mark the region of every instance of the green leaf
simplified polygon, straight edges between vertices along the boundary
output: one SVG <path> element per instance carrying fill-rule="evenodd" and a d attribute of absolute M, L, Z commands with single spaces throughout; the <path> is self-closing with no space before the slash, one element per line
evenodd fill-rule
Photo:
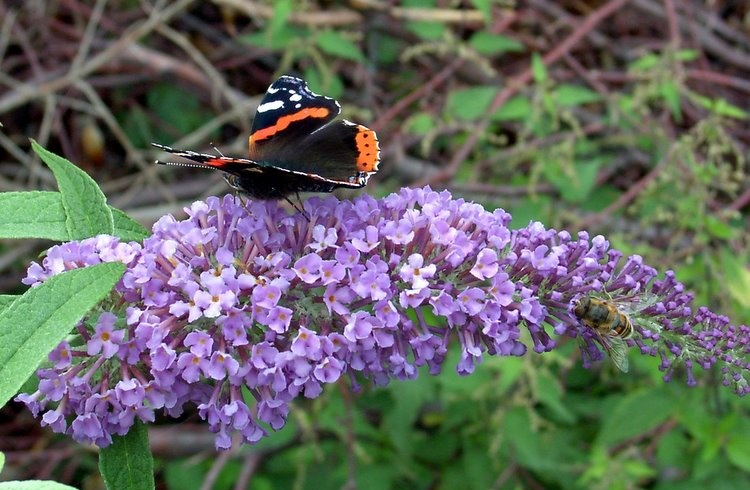
<path fill-rule="evenodd" d="M 656 454 L 656 460 L 660 468 L 664 468 L 671 467 L 680 469 L 682 471 L 687 471 L 690 463 L 683 457 L 689 450 L 690 442 L 684 430 L 679 431 L 668 431 L 663 437 L 659 439 Z"/>
<path fill-rule="evenodd" d="M 413 21 L 406 24 L 407 29 L 424 40 L 429 41 L 436 41 L 442 39 L 446 29 L 445 25 L 439 22 L 419 21 Z"/>
<path fill-rule="evenodd" d="M 16 299 L 20 297 L 19 295 L 2 294 L 1 296 L 0 294 L 0 311 L 1 311 L 10 306 Z"/>
<path fill-rule="evenodd" d="M 30 480 L 25 481 L 9 481 L 0 483 L 0 490 L 76 490 L 75 488 L 67 485 L 52 481 Z"/>
<path fill-rule="evenodd" d="M 492 115 L 491 119 L 495 121 L 522 121 L 529 117 L 532 107 L 528 98 L 524 96 L 515 96 L 508 100 L 496 111 Z"/>
<path fill-rule="evenodd" d="M 408 30 L 425 40 L 432 41 L 442 39 L 447 28 L 444 24 L 439 22 L 425 21 L 412 21 L 405 24 Z M 402 0 L 400 7 L 407 9 L 415 8 L 415 10 L 420 9 L 425 11 L 436 8 L 437 4 L 436 0 Z"/>
<path fill-rule="evenodd" d="M 644 479 L 653 478 L 657 473 L 655 469 L 651 465 L 651 464 L 644 461 L 634 460 L 629 460 L 623 463 L 623 469 L 625 474 L 634 479 Z"/>
<path fill-rule="evenodd" d="M 420 135 L 424 135 L 434 130 L 437 125 L 434 117 L 428 113 L 416 113 L 405 121 L 403 128 L 410 133 Z"/>
<path fill-rule="evenodd" d="M 82 318 L 91 309 L 108 294 L 124 272 L 125 266 L 121 263 L 104 263 L 84 268 L 73 270 L 51 277 L 39 286 L 28 290 L 14 301 L 8 308 L 0 313 L 0 406 L 4 405 L 17 391 L 49 353 Z"/>
<path fill-rule="evenodd" d="M 426 401 L 434 398 L 434 380 L 426 379 L 422 380 L 412 380 L 408 387 L 403 384 L 395 384 L 390 388 L 395 397 L 392 408 L 385 414 L 382 425 L 382 430 L 389 435 L 393 444 L 404 457 L 413 453 L 415 441 L 415 434 L 409 429 L 418 418 L 420 414 L 420 409 Z"/>
<path fill-rule="evenodd" d="M 101 450 L 99 460 L 99 469 L 108 489 L 125 490 L 146 490 L 155 488 L 153 469 L 153 458 L 149 446 L 147 426 L 138 421 L 125 436 L 113 436 L 113 444 Z"/>
<path fill-rule="evenodd" d="M 499 55 L 508 52 L 523 52 L 525 48 L 521 43 L 510 37 L 491 33 L 484 31 L 479 31 L 471 37 L 469 44 L 479 53 L 483 55 Z"/>
<path fill-rule="evenodd" d="M 504 394 L 514 388 L 518 381 L 524 373 L 524 367 L 523 360 L 518 357 L 495 357 L 488 358 L 486 362 L 489 368 L 496 368 L 499 374 L 499 378 L 497 381 L 496 389 L 498 394 Z"/>
<path fill-rule="evenodd" d="M 472 447 L 461 447 L 459 452 L 460 456 L 461 469 L 464 476 L 463 484 L 442 488 L 462 488 L 475 490 L 483 490 L 485 489 L 498 488 L 494 485 L 497 474 L 492 470 L 494 461 L 493 457 L 484 447 L 478 446 Z M 454 453 L 453 458 L 457 457 Z"/>
<path fill-rule="evenodd" d="M 656 54 L 652 53 L 647 53 L 639 58 L 633 61 L 630 65 L 630 70 L 637 71 L 647 71 L 655 67 L 663 62 L 662 57 Z"/>
<path fill-rule="evenodd" d="M 288 19 L 292 12 L 294 7 L 293 0 L 278 0 L 274 2 L 273 14 L 267 27 L 268 32 L 272 35 L 281 31 L 286 25 Z"/>
<path fill-rule="evenodd" d="M 61 193 L 50 191 L 25 191 L 23 192 L 8 192 L 0 193 L 0 238 L 22 239 L 27 238 L 47 239 L 57 241 L 68 241 L 72 239 L 67 231 L 65 210 L 63 206 Z M 139 241 L 150 235 L 147 229 L 118 209 L 110 207 L 114 223 L 114 235 L 125 241 L 135 240 Z"/>
<path fill-rule="evenodd" d="M 187 134 L 201 127 L 212 115 L 202 107 L 200 100 L 191 92 L 177 84 L 166 82 L 151 85 L 146 94 L 147 106 L 149 110 L 146 116 L 149 123 L 154 120 L 166 122 L 178 134 Z M 149 129 L 149 133 L 156 129 Z M 160 135 L 157 129 L 155 134 Z M 137 118 L 134 122 L 139 123 Z"/>
<path fill-rule="evenodd" d="M 584 202 L 594 188 L 599 167 L 600 162 L 596 161 L 577 161 L 572 164 L 572 168 L 566 168 L 561 161 L 548 160 L 542 170 L 547 179 L 556 189 L 567 202 Z"/>
<path fill-rule="evenodd" d="M 555 88 L 554 93 L 557 99 L 557 101 L 561 106 L 571 107 L 594 102 L 598 102 L 602 100 L 602 96 L 598 93 L 586 87 L 580 85 L 562 84 Z"/>
<path fill-rule="evenodd" d="M 748 113 L 744 110 L 736 106 L 731 104 L 722 98 L 714 99 L 694 93 L 689 93 L 691 101 L 718 115 L 726 117 L 730 117 L 738 119 L 747 119 Z"/>
<path fill-rule="evenodd" d="M 575 422 L 575 417 L 572 413 L 566 406 L 563 400 L 563 393 L 558 379 L 554 378 L 547 372 L 541 371 L 537 378 L 537 393 L 538 401 L 545 405 L 556 415 L 557 419 L 565 423 L 571 423 Z"/>
<path fill-rule="evenodd" d="M 461 89 L 453 90 L 448 94 L 446 105 L 447 117 L 465 121 L 475 120 L 481 118 L 486 112 L 499 90 L 498 86 L 478 86 Z"/>
<path fill-rule="evenodd" d="M 238 37 L 238 40 L 244 43 L 260 47 L 265 50 L 278 51 L 288 51 L 291 46 L 301 45 L 308 42 L 309 29 L 304 26 L 298 26 L 285 24 L 275 30 L 269 31 L 259 31 L 244 35 Z"/>
<path fill-rule="evenodd" d="M 515 407 L 508 410 L 505 416 L 503 433 L 508 442 L 514 449 L 514 456 L 520 463 L 533 469 L 537 469 L 550 462 L 538 456 L 545 453 L 540 441 L 539 434 L 533 430 L 531 420 L 526 407 Z"/>
<path fill-rule="evenodd" d="M 344 91 L 344 86 L 339 76 L 329 74 L 321 74 L 318 70 L 312 67 L 304 70 L 304 78 L 308 83 L 311 90 L 318 93 L 324 94 L 335 99 L 341 97 Z"/>
<path fill-rule="evenodd" d="M 559 203 L 554 202 L 550 196 L 544 195 L 539 195 L 532 197 L 527 197 L 522 199 L 516 204 L 514 204 L 511 222 L 509 226 L 511 229 L 524 227 L 528 225 L 530 221 L 548 221 L 554 210 L 559 208 Z"/>
<path fill-rule="evenodd" d="M 151 141 L 165 141 L 170 139 L 170 133 L 160 127 L 156 127 L 152 118 L 152 112 L 145 110 L 139 106 L 128 106 L 127 111 L 122 114 L 118 114 L 118 118 L 127 137 L 135 147 L 147 147 Z"/>
<path fill-rule="evenodd" d="M 420 438 L 414 446 L 414 452 L 419 455 L 421 461 L 440 466 L 450 464 L 461 447 L 461 441 L 458 431 L 450 430 L 436 430 L 427 438 Z M 409 428 L 410 431 L 414 429 Z"/>
<path fill-rule="evenodd" d="M 390 36 L 383 32 L 371 30 L 367 35 L 372 39 L 373 44 L 378 48 L 370 53 L 372 63 L 376 66 L 390 66 L 398 63 L 404 46 L 400 40 L 394 37 Z"/>
<path fill-rule="evenodd" d="M 738 417 L 734 428 L 729 433 L 726 448 L 728 459 L 736 466 L 745 471 L 750 471 L 750 439 L 747 434 L 750 434 L 750 421 Z"/>
<path fill-rule="evenodd" d="M 713 215 L 706 215 L 704 218 L 704 225 L 708 233 L 713 237 L 724 240 L 728 240 L 732 238 L 736 235 L 736 230 L 728 223 L 719 219 Z"/>
<path fill-rule="evenodd" d="M 106 198 L 94 180 L 80 169 L 67 160 L 44 149 L 32 139 L 32 148 L 54 173 L 62 198 L 62 204 L 66 214 L 66 228 L 71 239 L 81 239 L 95 236 L 101 234 L 114 234 L 114 227 L 112 213 L 106 203 Z"/>
<path fill-rule="evenodd" d="M 354 475 L 355 480 L 350 488 L 355 488 L 359 490 L 385 490 L 399 487 L 399 470 L 397 466 L 387 461 L 381 463 L 375 464 L 374 463 L 359 465 Z M 257 490 L 271 490 L 275 488 L 281 488 L 277 485 L 271 485 L 265 489 L 259 488 Z M 255 477 L 252 482 L 255 484 Z M 256 490 L 254 485 L 253 490 Z"/>
<path fill-rule="evenodd" d="M 741 258 L 726 250 L 724 250 L 721 256 L 722 267 L 725 277 L 725 283 L 732 298 L 745 308 L 750 308 L 750 294 L 747 293 L 750 291 L 750 271 L 748 271 L 746 264 Z"/>
<path fill-rule="evenodd" d="M 717 114 L 722 116 L 731 117 L 738 119 L 748 119 L 748 112 L 730 103 L 726 100 L 722 98 L 714 99 L 714 103 L 710 110 L 714 111 Z"/>
<path fill-rule="evenodd" d="M 620 190 L 610 185 L 604 185 L 602 186 L 594 186 L 593 188 L 588 194 L 586 199 L 579 203 L 581 209 L 588 212 L 595 213 L 600 211 L 609 205 L 619 197 L 622 193 Z"/>
<path fill-rule="evenodd" d="M 167 489 L 194 490 L 200 490 L 202 487 L 201 483 L 205 476 L 205 468 L 197 461 L 187 459 L 171 460 L 164 461 L 161 470 Z M 254 476 L 253 481 L 253 488 L 256 488 L 256 479 Z"/>
<path fill-rule="evenodd" d="M 328 54 L 342 58 L 358 62 L 364 62 L 365 58 L 358 46 L 353 42 L 338 31 L 329 30 L 325 30 L 318 33 L 315 39 L 316 43 L 322 50 Z"/>
<path fill-rule="evenodd" d="M 671 113 L 675 120 L 680 121 L 682 116 L 681 111 L 681 100 L 680 89 L 677 83 L 671 80 L 667 80 L 659 85 L 659 91 Z"/>
<path fill-rule="evenodd" d="M 597 438 L 597 444 L 611 447 L 623 441 L 649 431 L 666 420 L 679 405 L 661 387 L 649 389 L 643 389 L 626 394 L 618 404 L 609 412 L 605 414 L 601 430 Z"/>
<path fill-rule="evenodd" d="M 674 55 L 675 59 L 681 61 L 693 61 L 697 59 L 701 56 L 701 52 L 698 50 L 686 49 L 677 51 Z"/>
<path fill-rule="evenodd" d="M 122 211 L 113 207 L 109 207 L 112 213 L 114 224 L 114 235 L 125 241 L 140 241 L 151 235 L 150 232 L 145 227 Z"/>
<path fill-rule="evenodd" d="M 532 54 L 532 72 L 534 80 L 537 84 L 542 84 L 548 80 L 548 74 L 546 66 L 545 67 L 542 57 L 536 52 Z"/>
<path fill-rule="evenodd" d="M 471 0 L 471 2 L 477 10 L 479 10 L 484 18 L 485 22 L 489 24 L 492 20 L 492 15 L 491 8 L 492 0 Z"/>
<path fill-rule="evenodd" d="M 23 238 L 38 238 L 59 241 L 68 241 L 69 235 L 65 223 L 65 211 L 63 207 L 60 193 L 47 191 L 29 191 L 27 192 L 6 192 L 0 193 L 0 238 L 18 239 Z"/>

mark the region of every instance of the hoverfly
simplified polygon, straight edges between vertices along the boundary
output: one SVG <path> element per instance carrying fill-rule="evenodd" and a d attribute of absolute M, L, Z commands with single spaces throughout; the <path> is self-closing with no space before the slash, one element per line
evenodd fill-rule
<path fill-rule="evenodd" d="M 583 296 L 574 303 L 573 313 L 585 327 L 590 328 L 617 368 L 626 373 L 629 365 L 627 355 L 628 347 L 625 341 L 633 336 L 634 330 L 632 317 L 635 317 L 640 326 L 657 333 L 661 330 L 661 325 L 648 315 L 640 315 L 642 311 L 658 303 L 659 299 L 657 295 L 645 291 L 631 296 L 622 296 L 615 299 L 610 298 L 607 300 L 591 296 Z M 586 348 L 582 345 L 582 351 L 586 352 Z"/>
<path fill-rule="evenodd" d="M 629 317 L 618 308 L 613 302 L 591 297 L 583 297 L 576 301 L 573 312 L 583 325 L 593 330 L 600 343 L 610 357 L 615 366 L 627 374 L 629 366 L 627 355 L 627 345 L 625 341 L 633 336 L 633 325 Z"/>

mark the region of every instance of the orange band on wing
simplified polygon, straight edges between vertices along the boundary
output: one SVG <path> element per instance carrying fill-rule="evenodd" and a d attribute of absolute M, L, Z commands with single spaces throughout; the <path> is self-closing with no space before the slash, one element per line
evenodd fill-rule
<path fill-rule="evenodd" d="M 362 125 L 357 126 L 358 131 L 356 135 L 356 145 L 358 153 L 357 164 L 357 170 L 363 172 L 376 172 L 378 169 L 378 165 L 380 158 L 379 145 L 377 137 L 374 131 Z"/>
<path fill-rule="evenodd" d="M 217 157 L 215 158 L 207 159 L 202 162 L 205 165 L 215 168 L 220 169 L 223 167 L 225 167 L 232 162 L 229 161 L 232 160 L 225 157 Z"/>
<path fill-rule="evenodd" d="M 327 118 L 330 114 L 329 109 L 321 107 L 316 107 L 312 108 L 306 108 L 294 113 L 280 117 L 274 125 L 260 129 L 250 135 L 250 144 L 260 141 L 273 136 L 285 129 L 292 123 L 298 121 L 308 118 Z"/>

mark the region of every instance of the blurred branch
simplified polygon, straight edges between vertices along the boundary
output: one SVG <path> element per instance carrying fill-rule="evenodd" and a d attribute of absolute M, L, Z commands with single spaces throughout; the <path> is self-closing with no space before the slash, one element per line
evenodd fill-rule
<path fill-rule="evenodd" d="M 84 78 L 108 63 L 119 55 L 131 45 L 158 28 L 160 24 L 168 22 L 172 17 L 180 13 L 188 5 L 195 0 L 178 0 L 168 5 L 163 11 L 154 11 L 150 17 L 136 25 L 129 32 L 125 32 L 119 40 L 114 42 L 110 46 L 77 67 L 72 67 L 64 74 L 43 74 L 38 79 L 25 82 L 19 89 L 0 98 L 0 114 L 4 113 L 35 99 L 58 91 L 68 87 L 80 79 Z"/>
<path fill-rule="evenodd" d="M 454 9 L 428 8 L 410 7 L 396 7 L 379 0 L 353 0 L 349 3 L 360 9 L 369 9 L 383 12 L 396 19 L 404 21 L 431 22 L 435 22 L 445 24 L 480 25 L 484 23 L 485 19 L 483 15 L 479 10 L 465 9 Z"/>
<path fill-rule="evenodd" d="M 356 10 L 371 10 L 384 13 L 396 19 L 404 21 L 413 21 L 436 22 L 445 24 L 482 25 L 485 21 L 484 17 L 480 11 L 467 9 L 413 8 L 391 6 L 381 1 L 371 0 L 355 0 L 350 3 L 355 10 L 347 9 L 325 10 L 301 12 L 292 12 L 287 19 L 292 24 L 304 25 L 312 27 L 317 26 L 337 27 L 346 25 L 361 24 L 364 20 L 364 15 Z M 251 18 L 271 19 L 274 14 L 274 8 L 264 3 L 241 0 L 214 0 L 216 4 L 230 7 L 242 12 Z"/>
<path fill-rule="evenodd" d="M 292 12 L 287 19 L 288 23 L 311 26 L 323 26 L 334 27 L 362 23 L 364 18 L 361 14 L 352 10 L 344 9 L 336 9 L 338 10 Z M 273 17 L 274 13 L 274 8 L 268 4 L 244 0 L 213 0 L 216 5 L 231 7 L 253 19 L 269 19 Z"/>

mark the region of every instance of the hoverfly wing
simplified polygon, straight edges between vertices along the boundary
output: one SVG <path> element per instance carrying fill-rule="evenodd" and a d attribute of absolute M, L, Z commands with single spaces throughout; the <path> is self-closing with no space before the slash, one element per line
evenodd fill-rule
<path fill-rule="evenodd" d="M 608 337 L 600 336 L 602 344 L 609 355 L 613 363 L 618 369 L 624 373 L 627 373 L 629 369 L 628 352 L 628 348 L 626 342 L 620 338 L 616 337 Z"/>

